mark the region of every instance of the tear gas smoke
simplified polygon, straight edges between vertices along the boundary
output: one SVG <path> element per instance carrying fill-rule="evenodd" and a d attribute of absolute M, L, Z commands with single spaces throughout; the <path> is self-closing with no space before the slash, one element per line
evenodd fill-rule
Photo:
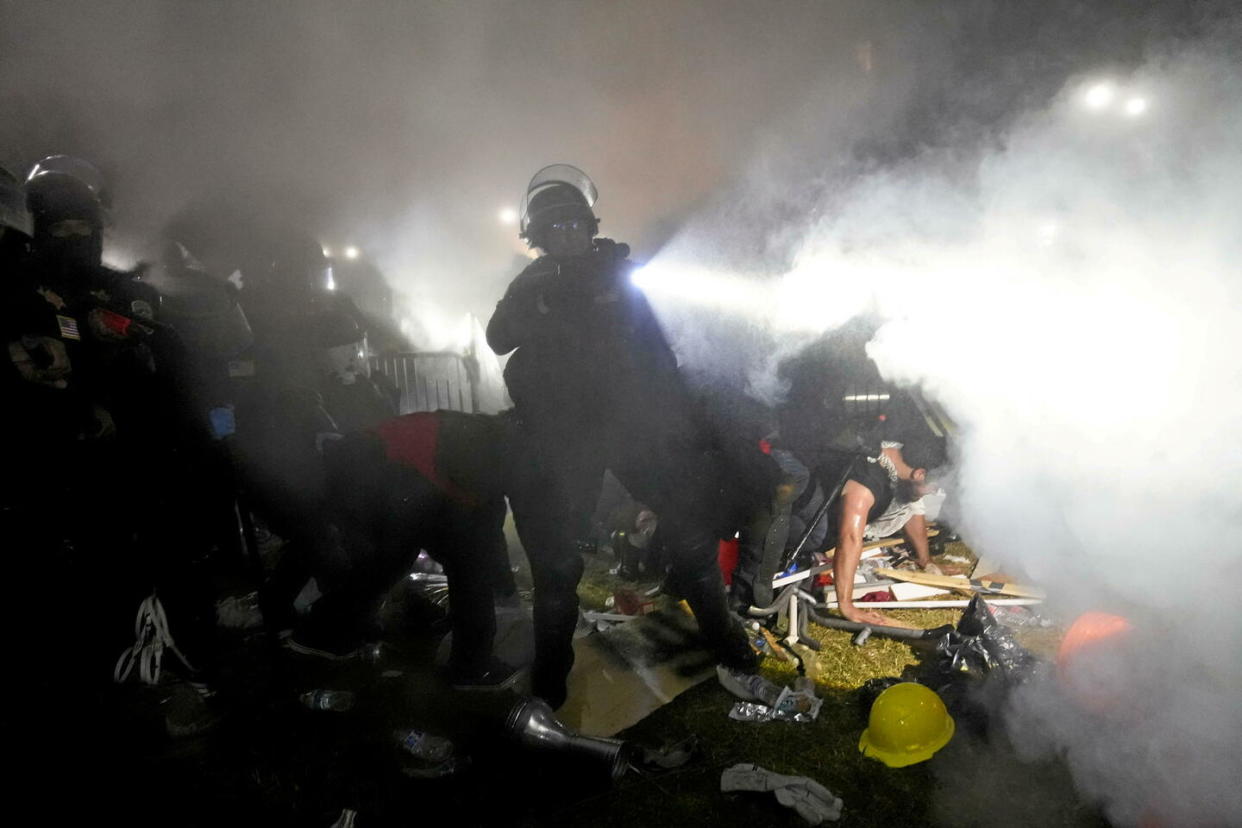
<path fill-rule="evenodd" d="M 394 288 L 409 295 L 417 318 L 425 301 L 485 319 L 526 255 L 509 216 L 531 174 L 546 162 L 575 162 L 609 186 L 601 205 L 604 234 L 630 242 L 641 254 L 658 247 L 689 209 L 728 180 L 736 164 L 799 106 L 804 129 L 817 128 L 824 107 L 843 117 L 859 110 L 859 88 L 917 71 L 876 54 L 874 70 L 859 68 L 858 45 L 879 30 L 907 39 L 936 16 L 924 12 L 913 20 L 910 1 L 880 10 L 862 0 L 789 6 L 776 15 L 747 2 L 638 0 L 625 4 L 490 0 L 455 5 L 429 0 L 381 0 L 355 5 L 315 0 L 290 4 L 188 3 L 176 0 L 0 2 L 0 162 L 19 171 L 50 152 L 77 153 L 101 166 L 113 185 L 116 208 L 113 242 L 139 250 L 189 205 L 218 198 L 240 205 L 260 223 L 303 229 L 344 257 L 349 244 L 382 269 Z M 902 45 L 903 55 L 932 50 Z"/>
<path fill-rule="evenodd" d="M 1015 120 L 997 144 L 964 163 L 962 152 L 927 152 L 839 189 L 786 255 L 792 267 L 766 280 L 711 276 L 680 265 L 713 245 L 711 237 L 682 236 L 643 273 L 643 283 L 670 323 L 687 362 L 728 374 L 746 348 L 718 349 L 688 336 L 686 296 L 750 315 L 747 324 L 785 355 L 856 312 L 872 310 L 885 321 L 867 350 L 889 380 L 920 386 L 959 420 L 954 521 L 974 548 L 1048 586 L 1051 608 L 1068 618 L 1093 608 L 1127 615 L 1138 633 L 1122 657 L 1096 664 L 1123 700 L 1105 716 L 1081 711 L 1050 685 L 1028 685 L 1015 695 L 1008 720 L 1015 745 L 1030 756 L 1064 753 L 1081 791 L 1102 801 L 1117 824 L 1209 825 L 1242 823 L 1242 763 L 1235 743 L 1242 730 L 1242 619 L 1223 574 L 1237 571 L 1242 514 L 1231 488 L 1242 478 L 1242 453 L 1232 436 L 1242 420 L 1242 292 L 1237 202 L 1242 191 L 1242 71 L 1227 50 L 1171 53 L 1113 81 L 1073 78 L 1048 105 Z M 776 357 L 748 355 L 753 387 Z"/>

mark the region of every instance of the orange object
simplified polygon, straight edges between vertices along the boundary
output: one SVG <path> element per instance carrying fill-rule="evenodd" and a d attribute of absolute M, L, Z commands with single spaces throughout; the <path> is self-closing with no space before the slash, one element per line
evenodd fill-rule
<path fill-rule="evenodd" d="M 1069 628 L 1059 647 L 1056 658 L 1059 678 L 1069 697 L 1084 710 L 1095 713 L 1109 713 L 1126 709 L 1134 690 L 1127 677 L 1127 648 L 1134 628 L 1129 620 L 1121 616 L 1092 611 L 1080 615 Z"/>
<path fill-rule="evenodd" d="M 1056 659 L 1059 668 L 1066 669 L 1073 660 L 1089 652 L 1097 642 L 1107 641 L 1130 632 L 1133 628 L 1131 623 L 1125 617 L 1100 612 L 1090 611 L 1079 616 L 1069 628 L 1059 647 Z"/>
<path fill-rule="evenodd" d="M 614 594 L 614 605 L 618 612 L 627 615 L 644 615 L 655 611 L 655 603 L 651 599 L 646 599 L 633 590 L 627 589 L 617 589 Z"/>

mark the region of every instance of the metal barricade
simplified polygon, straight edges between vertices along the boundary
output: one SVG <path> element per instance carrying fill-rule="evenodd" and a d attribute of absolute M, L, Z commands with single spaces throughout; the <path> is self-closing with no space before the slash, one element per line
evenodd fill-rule
<path fill-rule="evenodd" d="M 471 357 L 451 352 L 407 352 L 371 357 L 371 369 L 385 375 L 396 385 L 400 393 L 399 410 L 401 414 L 447 409 L 474 413 L 478 411 L 477 373 Z"/>

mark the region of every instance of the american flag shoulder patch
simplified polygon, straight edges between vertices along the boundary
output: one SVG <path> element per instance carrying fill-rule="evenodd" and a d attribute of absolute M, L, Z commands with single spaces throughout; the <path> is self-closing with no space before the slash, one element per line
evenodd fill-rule
<path fill-rule="evenodd" d="M 73 317 L 58 314 L 56 317 L 61 337 L 65 339 L 80 340 L 81 337 L 77 322 Z"/>

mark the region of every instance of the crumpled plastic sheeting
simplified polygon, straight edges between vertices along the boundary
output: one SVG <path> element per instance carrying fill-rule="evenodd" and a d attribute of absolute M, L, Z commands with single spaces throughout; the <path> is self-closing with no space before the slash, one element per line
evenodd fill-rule
<path fill-rule="evenodd" d="M 976 595 L 965 609 L 956 629 L 942 636 L 936 643 L 936 651 L 941 657 L 941 669 L 947 672 L 962 672 L 979 676 L 998 671 L 1006 680 L 1023 681 L 1036 669 L 1041 661 L 1016 642 L 1009 628 L 996 620 L 982 596 Z"/>

